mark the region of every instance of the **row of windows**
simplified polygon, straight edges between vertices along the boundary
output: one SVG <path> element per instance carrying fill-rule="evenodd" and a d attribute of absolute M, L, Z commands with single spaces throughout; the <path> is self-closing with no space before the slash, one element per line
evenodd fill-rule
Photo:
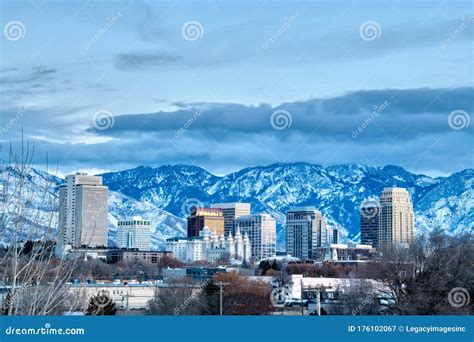
<path fill-rule="evenodd" d="M 120 226 L 127 225 L 151 225 L 151 221 L 121 221 L 117 223 Z"/>

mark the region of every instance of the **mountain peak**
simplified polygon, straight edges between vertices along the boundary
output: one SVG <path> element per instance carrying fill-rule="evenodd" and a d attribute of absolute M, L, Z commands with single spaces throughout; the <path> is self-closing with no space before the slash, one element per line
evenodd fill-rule
<path fill-rule="evenodd" d="M 213 203 L 231 201 L 251 202 L 253 213 L 260 212 L 268 213 L 276 218 L 278 225 L 278 238 L 281 247 L 284 242 L 285 234 L 284 227 L 286 210 L 292 207 L 309 205 L 314 206 L 322 212 L 329 226 L 340 226 L 343 238 L 356 239 L 359 233 L 359 207 L 362 202 L 370 198 L 378 197 L 385 187 L 394 186 L 405 187 L 410 191 L 414 205 L 416 221 L 416 231 L 426 231 L 436 226 L 444 229 L 449 232 L 472 231 L 474 219 L 474 169 L 469 169 L 458 172 L 448 177 L 435 178 L 411 173 L 403 168 L 395 165 L 388 165 L 381 167 L 374 167 L 358 164 L 343 164 L 324 167 L 319 165 L 302 162 L 293 163 L 276 163 L 264 166 L 249 167 L 221 177 L 213 175 L 201 167 L 190 165 L 163 165 L 159 167 L 141 166 L 133 169 L 103 174 L 104 184 L 110 188 L 110 211 L 114 217 L 125 217 L 137 212 L 148 218 L 156 221 L 155 238 L 162 242 L 169 232 L 184 231 L 183 206 L 191 200 L 204 206 Z M 49 174 L 42 171 L 32 171 L 27 181 L 43 185 Z M 48 212 L 56 210 L 49 207 Z"/>

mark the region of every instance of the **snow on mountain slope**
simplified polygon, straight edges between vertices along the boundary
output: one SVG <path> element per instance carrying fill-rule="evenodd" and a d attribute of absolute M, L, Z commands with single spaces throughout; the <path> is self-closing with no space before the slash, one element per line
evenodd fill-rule
<path fill-rule="evenodd" d="M 55 238 L 57 233 L 58 189 L 64 180 L 32 167 L 25 180 L 25 190 L 21 200 L 25 205 L 21 216 L 22 228 L 18 240 L 44 237 Z M 156 248 L 163 248 L 165 239 L 170 236 L 185 235 L 186 227 L 185 221 L 157 207 L 152 203 L 145 201 L 139 201 L 116 191 L 109 191 L 109 240 L 111 244 L 115 242 L 117 221 L 133 215 L 139 215 L 152 222 L 152 245 Z M 15 240 L 15 233 L 14 226 L 17 221 L 14 206 L 10 205 L 0 224 L 0 244 L 6 244 Z M 8 183 L 11 194 L 16 192 L 12 189 L 17 188 L 19 179 L 18 174 L 14 172 L 9 172 Z M 5 186 L 4 177 L 0 177 L 1 194 Z M 0 205 L 3 205 L 3 195 L 0 199 Z"/>
<path fill-rule="evenodd" d="M 178 236 L 186 234 L 186 224 L 184 220 L 174 216 L 167 212 L 161 209 L 156 207 L 153 203 L 146 201 L 141 202 L 115 191 L 109 191 L 109 238 L 110 242 L 115 243 L 115 239 L 117 226 L 117 222 L 133 215 L 138 215 L 152 222 L 152 246 L 164 248 L 165 239 L 171 236 Z"/>
<path fill-rule="evenodd" d="M 416 224 L 417 228 L 423 231 L 428 231 L 434 228 L 439 228 L 457 234 L 464 232 L 472 232 L 474 225 L 474 170 L 468 169 L 454 174 L 441 180 L 438 186 L 429 191 L 417 204 L 416 209 L 419 214 L 416 217 Z"/>
<path fill-rule="evenodd" d="M 147 199 L 177 216 L 184 217 L 182 207 L 186 200 L 192 198 L 206 205 L 217 202 L 243 201 L 252 203 L 252 212 L 266 212 L 272 214 L 278 221 L 278 240 L 281 247 L 284 242 L 284 223 L 286 210 L 296 205 L 313 205 L 320 209 L 329 224 L 341 228 L 343 236 L 356 241 L 359 237 L 359 207 L 364 200 L 377 198 L 385 187 L 396 186 L 407 188 L 412 195 L 417 221 L 416 229 L 420 231 L 430 230 L 438 226 L 452 233 L 462 230 L 473 230 L 473 201 L 472 196 L 473 170 L 466 170 L 460 173 L 463 177 L 454 175 L 446 178 L 433 178 L 423 175 L 413 174 L 398 166 L 371 167 L 357 164 L 339 165 L 326 167 L 305 163 L 277 163 L 266 166 L 250 167 L 222 177 L 214 176 L 205 170 L 194 166 L 166 166 L 155 169 L 141 167 L 116 173 L 104 174 L 104 182 L 117 191 L 134 187 L 130 195 L 137 199 Z M 161 175 L 158 181 L 151 182 L 146 179 L 155 174 Z M 124 184 L 128 179 L 140 179 L 134 185 Z M 192 170 L 183 177 L 182 168 Z M 141 182 L 148 186 L 140 186 Z M 453 189 L 449 193 L 446 189 Z M 452 213 L 450 217 L 446 212 Z"/>
<path fill-rule="evenodd" d="M 277 219 L 277 236 L 280 249 L 284 246 L 285 236 L 284 224 L 286 211 L 293 206 L 314 205 L 323 213 L 329 225 L 340 227 L 343 237 L 356 241 L 359 239 L 359 207 L 364 200 L 376 198 L 385 187 L 398 186 L 408 188 L 414 203 L 417 232 L 428 231 L 439 227 L 450 233 L 472 232 L 474 227 L 474 170 L 470 169 L 459 172 L 447 177 L 432 178 L 424 175 L 413 174 L 398 166 L 371 167 L 355 164 L 330 166 L 326 167 L 305 163 L 278 163 L 267 166 L 250 167 L 221 177 L 213 175 L 200 167 L 185 165 L 166 165 L 156 168 L 142 166 L 134 169 L 103 174 L 104 184 L 109 186 L 109 240 L 114 243 L 117 221 L 132 215 L 140 215 L 152 221 L 154 229 L 152 240 L 154 248 L 163 248 L 165 238 L 186 234 L 185 212 L 182 207 L 190 200 L 206 205 L 211 203 L 239 201 L 252 203 L 252 212 L 267 212 Z M 39 210 L 45 218 L 52 213 L 56 221 L 57 199 L 57 189 L 63 180 L 33 168 L 28 178 L 28 184 L 38 193 L 44 190 L 44 184 L 48 182 L 54 185 L 50 191 L 55 201 L 47 204 L 38 197 L 28 204 L 29 208 Z M 32 227 L 34 222 L 32 212 L 25 215 L 25 221 Z M 11 237 L 6 229 L 1 240 L 8 241 Z M 48 226 L 44 218 L 41 226 Z M 6 220 L 3 228 L 9 228 Z"/>

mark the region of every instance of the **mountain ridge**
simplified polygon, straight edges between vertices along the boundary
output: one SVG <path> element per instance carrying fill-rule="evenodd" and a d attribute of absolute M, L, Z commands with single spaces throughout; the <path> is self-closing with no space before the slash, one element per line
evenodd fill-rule
<path fill-rule="evenodd" d="M 418 223 L 419 230 L 424 231 L 430 230 L 435 223 L 449 231 L 472 229 L 472 222 L 464 222 L 471 216 L 472 206 L 470 199 L 474 197 L 473 188 L 474 169 L 466 169 L 445 177 L 432 177 L 422 174 L 412 173 L 398 165 L 372 166 L 352 163 L 326 166 L 304 162 L 293 163 L 275 163 L 263 166 L 248 167 L 222 176 L 215 175 L 201 167 L 183 164 L 169 165 L 152 168 L 153 172 L 161 174 L 164 166 L 168 172 L 181 172 L 192 167 L 193 173 L 186 175 L 185 187 L 173 185 L 170 189 L 166 183 L 156 182 L 150 191 L 135 184 L 133 191 L 130 195 L 139 200 L 148 200 L 177 216 L 182 216 L 181 209 L 184 201 L 191 198 L 195 201 L 207 205 L 213 202 L 232 201 L 247 201 L 252 204 L 253 212 L 263 211 L 274 215 L 278 222 L 278 232 L 280 247 L 284 239 L 283 227 L 285 212 L 288 208 L 298 205 L 314 205 L 322 211 L 330 225 L 342 227 L 345 231 L 343 235 L 349 239 L 357 239 L 359 225 L 358 211 L 361 201 L 376 198 L 384 187 L 399 186 L 408 188 L 412 196 L 416 213 L 420 212 Z M 429 201 L 422 199 L 433 190 L 443 184 L 454 191 L 456 195 L 461 195 L 465 189 L 468 198 L 463 202 L 469 212 L 465 215 L 453 213 L 461 211 L 451 207 L 446 217 L 440 217 L 435 221 L 432 216 L 436 216 L 431 207 L 433 203 L 439 201 L 439 193 L 430 194 L 433 198 Z M 116 180 L 121 178 L 119 172 L 102 174 L 105 184 L 114 189 Z M 463 188 L 456 187 L 452 182 L 452 179 L 468 184 Z M 125 172 L 141 173 L 138 167 Z M 436 189 L 442 193 L 446 193 L 447 189 Z M 109 175 L 113 175 L 114 182 L 110 182 Z M 173 198 L 162 194 L 173 193 Z M 425 212 L 431 213 L 426 218 Z M 421 208 L 416 206 L 421 202 Z"/>
<path fill-rule="evenodd" d="M 154 248 L 163 248 L 166 238 L 186 234 L 186 206 L 189 202 L 205 206 L 211 203 L 239 201 L 252 203 L 252 213 L 265 212 L 274 216 L 278 224 L 277 228 L 278 246 L 283 249 L 285 237 L 284 223 L 286 210 L 294 206 L 305 205 L 314 205 L 322 212 L 329 226 L 340 228 L 343 240 L 357 241 L 359 237 L 359 207 L 363 201 L 376 199 L 384 187 L 397 186 L 408 188 L 413 200 L 416 220 L 415 225 L 416 233 L 441 228 L 452 234 L 474 231 L 474 169 L 465 169 L 444 177 L 434 177 L 412 173 L 397 165 L 373 166 L 352 163 L 326 166 L 304 162 L 289 163 L 275 163 L 263 166 L 248 167 L 225 175 L 215 175 L 200 166 L 181 164 L 153 167 L 144 165 L 125 170 L 100 174 L 110 191 L 109 200 L 109 239 L 112 244 L 115 240 L 117 221 L 132 215 L 141 215 L 154 223 L 152 242 Z M 54 184 L 53 195 L 57 197 L 57 188 L 64 180 L 41 170 L 33 169 L 28 179 L 32 186 L 37 186 L 39 192 L 48 180 Z M 49 207 L 39 202 L 31 204 L 42 210 L 45 215 L 57 210 L 57 206 Z"/>

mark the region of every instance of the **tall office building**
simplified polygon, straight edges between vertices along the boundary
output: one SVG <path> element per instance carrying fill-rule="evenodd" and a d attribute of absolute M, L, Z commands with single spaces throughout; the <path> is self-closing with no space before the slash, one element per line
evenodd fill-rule
<path fill-rule="evenodd" d="M 276 222 L 274 218 L 267 214 L 255 214 L 253 215 L 249 215 L 241 216 L 235 219 L 235 234 L 247 234 L 250 240 L 252 252 L 252 257 L 257 260 L 274 257 L 276 256 Z"/>
<path fill-rule="evenodd" d="M 76 248 L 84 246 L 90 247 L 107 246 L 108 234 L 108 221 L 107 217 L 108 209 L 108 188 L 102 185 L 102 177 L 98 176 L 90 176 L 84 173 L 77 173 L 73 175 L 66 176 L 65 184 L 60 187 L 59 194 L 59 227 L 60 235 L 58 244 L 61 249 L 67 245 Z"/>
<path fill-rule="evenodd" d="M 315 207 L 307 206 L 309 207 L 297 207 L 292 209 L 287 212 L 286 225 L 286 242 L 287 254 L 302 259 L 314 259 L 318 257 L 318 248 L 322 247 L 329 242 L 330 237 L 324 217 L 321 214 Z M 339 239 L 337 235 L 335 239 Z"/>
<path fill-rule="evenodd" d="M 233 231 L 233 228 L 235 219 L 241 216 L 250 215 L 251 211 L 250 210 L 250 203 L 218 203 L 214 204 L 211 204 L 211 208 L 221 209 L 223 211 L 224 221 L 224 232 L 226 236 Z"/>
<path fill-rule="evenodd" d="M 328 229 L 328 239 L 327 243 L 330 244 L 339 244 L 340 238 L 339 229 L 337 228 L 330 228 L 332 229 Z"/>
<path fill-rule="evenodd" d="M 149 251 L 151 243 L 151 221 L 145 220 L 139 216 L 134 216 L 126 220 L 118 221 L 117 232 L 117 246 L 120 248 L 134 249 L 135 248 L 141 251 Z"/>
<path fill-rule="evenodd" d="M 414 216 L 413 207 L 410 195 L 406 189 L 393 187 L 391 188 L 385 188 L 382 193 L 380 199 L 379 229 L 378 232 L 379 246 L 383 247 L 393 245 L 403 245 L 407 244 L 413 240 L 414 230 Z"/>
<path fill-rule="evenodd" d="M 187 219 L 187 237 L 198 237 L 200 232 L 204 227 L 208 227 L 212 231 L 219 236 L 224 236 L 224 217 L 222 209 L 210 208 L 194 208 L 192 213 Z"/>
<path fill-rule="evenodd" d="M 380 204 L 373 202 L 362 203 L 362 205 L 360 208 L 360 224 L 361 240 L 361 244 L 366 245 L 370 245 L 377 248 L 379 247 L 378 234 L 379 226 Z"/>

